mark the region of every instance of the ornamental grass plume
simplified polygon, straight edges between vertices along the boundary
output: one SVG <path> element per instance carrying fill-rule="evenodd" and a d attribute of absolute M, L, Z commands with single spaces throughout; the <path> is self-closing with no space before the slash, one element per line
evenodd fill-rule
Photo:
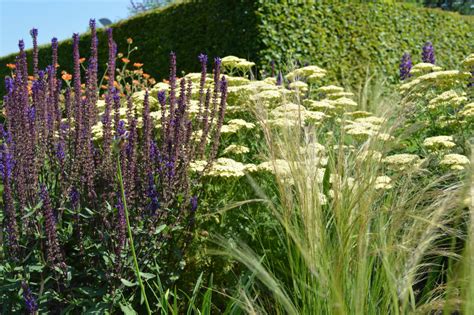
<path fill-rule="evenodd" d="M 441 277 L 438 269 L 429 267 L 438 263 L 433 257 L 449 259 L 458 255 L 455 248 L 441 245 L 463 236 L 463 228 L 454 228 L 465 214 L 459 204 L 459 197 L 463 189 L 460 182 L 446 184 L 446 178 L 438 178 L 420 187 L 420 178 L 412 167 L 402 176 L 385 176 L 385 166 L 373 152 L 391 152 L 392 144 L 374 137 L 350 151 L 344 151 L 346 135 L 343 128 L 335 127 L 329 135 L 314 127 L 297 125 L 276 130 L 263 122 L 263 130 L 267 143 L 270 168 L 275 175 L 276 191 L 266 196 L 263 186 L 255 189 L 278 223 L 273 229 L 266 229 L 257 239 L 271 241 L 252 248 L 241 242 L 221 237 L 215 239 L 219 254 L 228 255 L 244 266 L 256 278 L 238 287 L 241 294 L 239 301 L 243 308 L 264 312 L 269 309 L 278 314 L 378 314 L 433 313 L 440 310 L 438 302 L 445 303 L 451 302 L 449 297 L 439 295 Z M 327 164 L 319 167 L 315 162 L 321 156 L 308 149 L 303 155 L 300 149 L 316 139 L 326 148 Z M 262 110 L 262 122 L 269 114 Z M 386 133 L 393 132 L 385 123 Z M 429 302 L 417 304 L 425 297 Z M 422 310 L 420 304 L 431 308 Z M 338 147 L 334 150 L 329 150 L 333 145 Z M 433 279 L 432 284 L 425 279 Z M 269 237 L 272 232 L 276 238 Z M 443 271 L 451 267 L 443 267 Z"/>
<path fill-rule="evenodd" d="M 427 42 L 426 42 L 422 49 L 422 61 L 426 63 L 436 64 L 435 63 L 435 57 L 434 48 L 431 42 L 429 41 Z"/>
<path fill-rule="evenodd" d="M 411 55 L 408 53 L 404 53 L 401 59 L 400 65 L 399 68 L 400 74 L 400 78 L 401 80 L 405 80 L 411 77 L 410 71 L 412 67 Z"/>

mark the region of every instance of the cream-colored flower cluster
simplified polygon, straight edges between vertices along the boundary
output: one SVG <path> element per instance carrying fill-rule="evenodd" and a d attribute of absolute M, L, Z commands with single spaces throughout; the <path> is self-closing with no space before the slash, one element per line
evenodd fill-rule
<path fill-rule="evenodd" d="M 250 150 L 248 147 L 241 145 L 231 144 L 224 149 L 223 153 L 226 154 L 237 154 L 235 155 L 244 154 L 250 152 Z"/>
<path fill-rule="evenodd" d="M 449 90 L 442 93 L 429 101 L 428 106 L 428 108 L 433 109 L 439 108 L 441 106 L 450 106 L 455 108 L 459 106 L 466 101 L 467 101 L 467 97 L 463 95 L 459 95 L 456 91 L 452 90 Z"/>
<path fill-rule="evenodd" d="M 460 83 L 465 82 L 471 76 L 470 72 L 466 72 L 457 70 L 448 70 L 444 71 L 437 71 L 422 75 L 400 86 L 401 93 L 405 93 L 415 87 L 422 86 L 428 84 L 432 86 L 449 86 Z"/>
<path fill-rule="evenodd" d="M 257 170 L 257 167 L 253 164 L 245 164 L 231 159 L 222 157 L 217 159 L 207 171 L 204 175 L 212 177 L 216 177 L 233 178 L 245 176 L 246 172 L 253 172 Z M 196 160 L 190 163 L 190 167 L 191 171 L 198 172 L 203 172 L 207 165 L 207 161 Z"/>
<path fill-rule="evenodd" d="M 224 134 L 231 134 L 236 133 L 240 130 L 244 128 L 245 129 L 252 129 L 256 126 L 254 125 L 256 124 L 248 122 L 242 119 L 232 119 L 227 122 L 227 124 L 223 125 L 221 129 L 221 133 Z"/>
<path fill-rule="evenodd" d="M 420 158 L 418 155 L 403 153 L 399 154 L 396 154 L 385 157 L 382 161 L 386 164 L 391 168 L 397 170 L 404 170 L 413 166 L 415 166 L 420 162 Z"/>
<path fill-rule="evenodd" d="M 446 166 L 453 170 L 464 170 L 466 166 L 470 164 L 470 161 L 466 156 L 458 154 L 448 154 L 444 156 L 440 162 L 440 165 Z"/>
<path fill-rule="evenodd" d="M 445 136 L 441 135 L 443 136 L 437 136 L 426 138 L 423 142 L 423 146 L 431 150 L 435 150 L 448 149 L 455 147 L 456 145 L 452 136 Z"/>
<path fill-rule="evenodd" d="M 222 67 L 227 71 L 231 73 L 232 73 L 236 70 L 240 70 L 246 72 L 250 70 L 256 64 L 253 62 L 251 62 L 243 58 L 241 58 L 234 56 L 227 56 L 223 58 L 222 59 Z"/>
<path fill-rule="evenodd" d="M 467 58 L 462 61 L 462 65 L 469 70 L 473 68 L 474 66 L 474 53 L 471 53 Z"/>
<path fill-rule="evenodd" d="M 410 74 L 417 76 L 423 74 L 425 74 L 431 72 L 438 71 L 442 70 L 442 68 L 433 64 L 429 63 L 419 63 L 415 65 L 414 65 L 410 71 Z"/>
<path fill-rule="evenodd" d="M 314 65 L 309 65 L 311 66 L 307 66 L 300 68 L 296 69 L 292 71 L 285 76 L 286 79 L 290 81 L 294 81 L 304 79 L 309 83 L 313 83 L 317 82 L 326 75 L 327 71 L 321 68 Z"/>
<path fill-rule="evenodd" d="M 384 120 L 381 118 L 373 116 L 369 116 L 371 117 L 359 118 L 354 121 L 348 121 L 348 124 L 343 127 L 347 134 L 351 136 L 360 141 L 368 140 L 366 139 L 370 138 L 376 138 L 380 140 L 385 141 L 392 139 L 390 135 L 381 131 L 381 124 Z"/>

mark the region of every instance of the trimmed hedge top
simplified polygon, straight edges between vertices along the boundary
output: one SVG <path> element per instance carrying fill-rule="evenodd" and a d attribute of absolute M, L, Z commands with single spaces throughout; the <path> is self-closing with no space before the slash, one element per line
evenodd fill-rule
<path fill-rule="evenodd" d="M 350 84 L 365 78 L 368 66 L 371 70 L 377 69 L 394 81 L 398 79 L 398 66 L 403 52 L 411 52 L 414 63 L 421 62 L 421 49 L 426 41 L 431 41 L 437 54 L 437 64 L 447 68 L 454 67 L 474 50 L 474 19 L 439 10 L 418 8 L 405 4 L 370 3 L 296 4 L 289 5 L 286 1 L 271 1 L 259 0 L 258 14 L 259 18 L 259 35 L 265 47 L 258 53 L 260 63 L 267 63 L 273 60 L 284 62 L 288 60 L 299 60 L 320 66 L 328 70 L 329 80 L 341 81 L 346 78 Z"/>
<path fill-rule="evenodd" d="M 437 53 L 437 63 L 445 68 L 455 67 L 457 62 L 474 50 L 474 19 L 439 10 L 416 8 L 405 4 L 349 3 L 319 3 L 257 0 L 209 0 L 205 1 L 188 1 L 151 11 L 113 25 L 114 37 L 120 52 L 126 52 L 126 39 L 132 37 L 139 50 L 132 55 L 132 61 L 144 63 L 144 71 L 157 78 L 168 77 L 168 57 L 170 51 L 176 51 L 179 70 L 188 72 L 199 70 L 198 54 L 202 52 L 212 56 L 236 55 L 256 62 L 263 68 L 268 68 L 271 60 L 275 60 L 278 67 L 283 67 L 284 62 L 298 60 L 318 65 L 329 70 L 329 79 L 341 82 L 355 83 L 364 78 L 368 67 L 373 70 L 378 69 L 395 81 L 398 75 L 398 63 L 403 52 L 408 51 L 412 53 L 415 62 L 419 61 L 422 46 L 427 40 L 432 41 Z M 72 40 L 66 40 L 59 43 L 59 58 L 60 70 L 72 71 Z M 104 30 L 99 32 L 99 54 L 100 70 L 104 70 L 107 57 L 107 42 Z M 49 45 L 44 45 L 39 50 L 40 67 L 44 67 L 51 62 Z M 15 61 L 15 54 L 0 58 L 0 76 L 9 75 L 9 69 L 4 66 Z M 81 38 L 81 57 L 89 57 L 90 34 L 83 34 Z M 0 87 L 0 94 L 4 93 L 3 83 Z M 31 61 L 31 50 L 27 56 Z"/>

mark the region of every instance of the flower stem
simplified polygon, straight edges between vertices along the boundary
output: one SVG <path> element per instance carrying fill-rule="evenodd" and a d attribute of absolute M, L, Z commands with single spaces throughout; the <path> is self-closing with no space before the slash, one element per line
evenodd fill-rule
<path fill-rule="evenodd" d="M 136 275 L 147 310 L 147 314 L 151 315 L 152 314 L 147 298 L 145 291 L 145 288 L 140 275 L 140 271 L 136 255 L 135 250 L 132 234 L 129 218 L 128 211 L 123 183 L 122 173 L 121 172 L 120 157 L 117 157 L 118 179 L 119 179 L 121 194 L 125 215 L 127 227 L 129 241 L 135 268 Z"/>

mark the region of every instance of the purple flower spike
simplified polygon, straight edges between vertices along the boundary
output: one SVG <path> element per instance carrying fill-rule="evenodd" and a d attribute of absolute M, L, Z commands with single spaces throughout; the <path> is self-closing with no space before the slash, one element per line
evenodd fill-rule
<path fill-rule="evenodd" d="M 22 286 L 23 294 L 23 298 L 25 302 L 25 306 L 28 313 L 29 314 L 36 314 L 34 313 L 38 311 L 38 305 L 36 299 L 32 293 L 29 287 L 25 281 L 22 281 L 21 286 Z"/>
<path fill-rule="evenodd" d="M 436 64 L 435 63 L 435 55 L 433 46 L 431 42 L 429 41 L 424 44 L 422 51 L 422 61 L 426 63 Z"/>
<path fill-rule="evenodd" d="M 408 53 L 404 53 L 401 59 L 400 66 L 399 65 L 400 74 L 400 78 L 401 80 L 405 80 L 412 76 L 411 75 L 410 73 L 412 66 L 411 55 Z"/>
<path fill-rule="evenodd" d="M 31 31 L 30 29 L 30 34 L 32 38 L 33 44 L 33 72 L 35 76 L 37 75 L 38 71 L 38 49 L 37 42 L 38 30 L 34 28 Z"/>
<path fill-rule="evenodd" d="M 206 54 L 202 54 L 202 52 L 198 57 L 199 60 L 201 64 L 207 64 L 208 60 L 208 56 Z"/>
<path fill-rule="evenodd" d="M 197 196 L 193 196 L 192 198 L 191 196 L 190 203 L 190 208 L 191 212 L 195 212 L 197 210 L 198 206 L 198 200 Z"/>

